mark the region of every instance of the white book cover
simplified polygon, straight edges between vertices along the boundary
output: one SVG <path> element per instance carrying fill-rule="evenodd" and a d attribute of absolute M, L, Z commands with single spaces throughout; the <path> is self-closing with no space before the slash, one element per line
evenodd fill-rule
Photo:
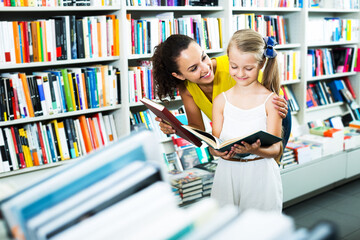
<path fill-rule="evenodd" d="M 64 123 L 59 121 L 58 122 L 58 131 L 59 137 L 61 144 L 62 152 L 64 160 L 66 160 L 70 159 L 70 154 L 68 146 L 67 139 L 65 131 Z"/>
<path fill-rule="evenodd" d="M 90 54 L 89 37 L 88 21 L 88 17 L 84 16 L 82 19 L 83 25 L 83 34 L 84 46 L 85 54 L 85 58 L 90 58 Z"/>
<path fill-rule="evenodd" d="M 5 159 L 2 158 L 2 154 L 0 154 L 0 172 L 6 172 L 10 171 L 10 158 L 9 160 Z M 4 146 L 5 148 L 5 144 L 3 136 L 3 133 L 0 129 L 0 146 Z"/>
<path fill-rule="evenodd" d="M 111 130 L 112 128 L 112 133 L 115 141 L 116 140 L 118 139 L 118 136 L 115 122 L 114 115 L 112 114 L 109 115 Z"/>
<path fill-rule="evenodd" d="M 143 166 L 144 168 L 144 163 L 140 162 L 135 162 L 130 164 L 117 172 L 106 177 L 101 181 L 94 184 L 90 187 L 85 189 L 77 194 L 70 197 L 64 201 L 59 204 L 52 207 L 42 212 L 38 215 L 30 220 L 28 224 L 31 234 L 34 239 L 38 238 L 37 231 L 44 225 L 52 222 L 50 221 L 56 221 L 56 218 L 61 217 L 65 212 L 69 211 L 73 211 L 88 201 L 89 199 L 94 198 L 99 194 L 101 194 L 114 186 L 122 181 L 126 181 L 127 178 L 138 171 L 140 171 Z"/>
<path fill-rule="evenodd" d="M 52 101 L 50 86 L 49 77 L 50 74 L 46 72 L 33 72 L 34 76 L 36 76 L 36 78 L 39 85 L 42 81 L 42 83 L 44 94 L 45 99 L 46 111 L 44 112 L 45 117 L 47 115 L 51 115 L 55 113 L 54 112 Z M 41 103 L 41 104 L 43 108 L 43 103 Z M 45 112 L 46 114 L 45 116 Z"/>
<path fill-rule="evenodd" d="M 139 215 L 144 211 L 139 211 L 138 207 L 141 206 L 150 205 L 149 209 L 156 209 L 162 212 L 176 207 L 175 199 L 166 183 L 162 182 L 157 182 L 142 190 L 117 203 L 101 212 L 95 215 L 91 218 L 86 219 L 78 224 L 71 227 L 65 231 L 54 237 L 54 240 L 83 239 L 94 238 L 98 237 L 102 238 L 101 234 L 107 234 L 106 230 L 111 229 L 115 226 L 125 230 L 127 230 L 123 227 L 134 223 L 134 226 L 140 226 L 135 222 L 139 219 Z M 120 218 L 117 216 L 127 216 L 130 218 Z M 149 210 L 145 210 L 144 214 L 149 213 Z M 157 199 L 157 202 L 152 200 Z M 98 229 L 104 229 L 101 231 Z"/>
<path fill-rule="evenodd" d="M 102 114 L 103 113 L 98 113 L 99 119 L 100 123 L 99 121 L 99 125 L 103 138 L 105 147 L 109 142 L 108 137 L 105 125 L 104 118 Z"/>
<path fill-rule="evenodd" d="M 112 142 L 114 140 L 111 127 L 110 122 L 110 120 L 109 115 L 105 115 L 103 116 L 105 128 L 107 138 L 109 142 Z"/>
<path fill-rule="evenodd" d="M 127 176 L 127 178 L 120 181 L 115 184 L 111 187 L 107 188 L 95 195 L 91 198 L 89 198 L 80 205 L 74 208 L 70 209 L 66 212 L 58 216 L 40 227 L 37 235 L 37 239 L 41 240 L 45 240 L 47 235 L 54 233 L 63 228 L 67 223 L 71 223 L 93 211 L 96 213 L 99 209 L 100 205 L 105 203 L 111 199 L 117 197 L 122 194 L 131 189 L 139 183 L 143 181 L 147 181 L 149 177 L 157 173 L 158 169 L 151 165 L 145 165 L 134 173 Z M 104 237 L 103 239 L 109 239 Z"/>
<path fill-rule="evenodd" d="M 54 52 L 53 45 L 54 47 L 53 40 L 53 30 L 54 32 L 53 26 L 50 20 L 45 20 L 46 35 L 47 43 L 47 49 L 48 61 L 54 61 L 54 57 L 56 60 L 56 56 L 54 56 Z"/>
<path fill-rule="evenodd" d="M 74 123 L 75 128 L 77 137 L 77 144 L 79 153 L 79 157 L 80 156 L 86 155 L 86 150 L 84 141 L 81 129 L 79 120 L 75 118 Z"/>
<path fill-rule="evenodd" d="M 37 152 L 39 160 L 39 164 L 41 165 L 44 164 L 44 157 L 41 148 L 39 134 L 41 134 L 42 133 L 38 133 L 36 124 L 31 124 L 30 127 L 31 133 L 34 140 L 34 146 Z"/>
<path fill-rule="evenodd" d="M 42 136 L 44 145 L 45 147 L 46 152 L 46 156 L 48 164 L 51 164 L 53 162 L 52 158 L 52 154 L 50 150 L 50 147 L 48 138 L 46 130 L 46 126 L 44 125 L 40 122 L 39 121 Z"/>
<path fill-rule="evenodd" d="M 113 28 L 113 20 L 110 18 L 106 20 L 106 24 L 107 28 L 106 32 L 107 34 L 107 56 L 113 56 L 114 51 L 114 47 Z"/>
<path fill-rule="evenodd" d="M 12 135 L 11 130 L 10 128 L 4 128 L 4 133 L 5 133 L 8 144 L 10 156 L 12 164 L 14 170 L 18 170 L 19 168 L 19 163 L 17 161 L 17 157 L 15 149 Z M 0 171 L 1 173 L 1 169 Z"/>
<path fill-rule="evenodd" d="M 4 36 L 8 36 L 8 41 L 10 49 L 11 63 L 14 64 L 16 63 L 15 51 L 15 47 L 13 31 L 13 25 L 11 21 L 9 21 L 7 26 L 7 30 L 8 34 Z"/>

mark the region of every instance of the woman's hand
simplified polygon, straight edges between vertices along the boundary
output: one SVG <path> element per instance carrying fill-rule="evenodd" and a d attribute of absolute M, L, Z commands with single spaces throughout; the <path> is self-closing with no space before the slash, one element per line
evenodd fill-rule
<path fill-rule="evenodd" d="M 288 112 L 288 105 L 286 101 L 283 97 L 279 96 L 274 96 L 272 100 L 272 101 L 275 105 L 275 108 L 279 110 L 279 114 L 283 120 L 286 116 Z"/>
<path fill-rule="evenodd" d="M 259 139 L 254 143 L 253 144 L 249 144 L 245 142 L 240 142 L 244 145 L 240 145 L 236 144 L 231 148 L 231 152 L 232 151 L 236 153 L 249 153 L 256 154 L 259 149 L 261 145 L 261 143 Z"/>
<path fill-rule="evenodd" d="M 229 151 L 221 152 L 216 150 L 211 147 L 209 147 L 209 149 L 210 153 L 214 156 L 220 157 L 226 160 L 233 158 L 233 157 L 235 154 L 235 152 L 233 151 Z"/>
<path fill-rule="evenodd" d="M 159 122 L 160 130 L 165 134 L 172 134 L 176 132 L 175 129 L 172 128 L 172 126 L 164 122 L 161 118 L 157 117 L 154 119 Z"/>

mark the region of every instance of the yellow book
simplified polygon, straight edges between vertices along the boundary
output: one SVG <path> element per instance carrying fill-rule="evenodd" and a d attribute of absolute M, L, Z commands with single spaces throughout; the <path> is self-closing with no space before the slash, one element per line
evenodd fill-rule
<path fill-rule="evenodd" d="M 114 21 L 114 50 L 115 54 L 113 55 L 118 56 L 120 55 L 120 50 L 119 43 L 120 45 L 119 38 L 119 19 L 116 18 Z"/>
<path fill-rule="evenodd" d="M 77 110 L 76 105 L 77 107 L 75 100 L 74 89 L 73 82 L 73 78 L 71 73 L 68 73 L 68 80 L 70 91 L 71 99 L 73 106 L 75 112 Z M 75 78 L 75 75 L 74 76 Z"/>
<path fill-rule="evenodd" d="M 38 51 L 38 56 L 39 62 L 40 62 L 44 61 L 42 60 L 43 58 L 41 44 L 42 46 L 42 40 L 40 36 L 41 36 L 40 31 L 40 22 L 38 21 L 34 22 L 36 23 L 37 41 Z"/>
<path fill-rule="evenodd" d="M 56 138 L 58 144 L 59 154 L 60 152 L 60 157 L 62 161 L 65 160 L 64 157 L 62 149 L 62 145 L 59 135 L 59 131 L 58 124 L 57 120 L 53 120 L 50 122 L 54 128 L 55 132 L 55 134 L 54 138 Z"/>
<path fill-rule="evenodd" d="M 217 21 L 218 19 L 219 34 L 219 38 L 220 48 L 223 48 L 223 44 L 222 35 L 223 35 L 222 30 L 222 18 L 218 18 Z"/>
<path fill-rule="evenodd" d="M 75 156 L 78 157 L 79 157 L 79 150 L 77 144 L 78 143 L 74 141 L 73 145 L 74 145 Z"/>
<path fill-rule="evenodd" d="M 66 160 L 70 159 L 70 154 L 67 142 L 67 139 L 65 131 L 64 122 L 57 122 L 57 126 L 56 124 L 56 120 L 52 121 L 54 122 L 55 130 L 57 137 L 60 150 L 61 158 L 62 160 Z"/>
<path fill-rule="evenodd" d="M 23 139 L 22 143 L 22 147 L 25 160 L 26 166 L 26 167 L 30 167 L 34 166 L 30 152 L 29 147 L 27 145 L 28 141 L 26 133 L 24 129 L 25 128 L 20 128 L 19 131 L 20 138 Z"/>
<path fill-rule="evenodd" d="M 351 41 L 352 40 L 351 37 L 351 31 L 352 33 L 351 26 L 351 20 L 349 19 L 347 20 L 346 29 L 346 39 L 347 41 Z"/>
<path fill-rule="evenodd" d="M 143 111 L 139 112 L 142 122 L 144 123 L 147 129 L 149 129 L 149 127 L 147 123 L 143 112 L 141 112 Z"/>

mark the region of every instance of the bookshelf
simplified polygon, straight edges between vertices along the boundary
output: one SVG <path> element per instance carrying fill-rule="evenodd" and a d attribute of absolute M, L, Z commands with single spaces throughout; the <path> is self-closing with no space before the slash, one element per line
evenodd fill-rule
<path fill-rule="evenodd" d="M 301 71 L 299 79 L 285 81 L 283 85 L 291 86 L 301 110 L 292 115 L 295 120 L 302 124 L 315 119 L 323 119 L 337 114 L 341 115 L 347 111 L 343 103 L 337 103 L 311 108 L 306 108 L 306 88 L 308 82 L 323 81 L 345 77 L 349 77 L 357 95 L 360 94 L 359 74 L 353 71 L 323 76 L 308 77 L 307 53 L 309 49 L 353 46 L 358 47 L 359 40 L 336 42 L 323 41 L 311 42 L 307 33 L 307 26 L 309 21 L 314 18 L 336 17 L 350 19 L 348 18 L 360 19 L 360 9 L 341 9 L 331 6 L 327 6 L 323 8 L 310 8 L 307 1 L 303 1 L 303 7 L 249 7 L 233 6 L 233 1 L 219 0 L 219 6 L 213 7 L 195 7 L 191 6 L 179 7 L 161 6 L 157 7 L 149 6 L 126 6 L 126 1 L 120 1 L 119 6 L 96 7 L 92 6 L 66 7 L 0 7 L 1 21 L 11 20 L 36 19 L 61 15 L 70 15 L 85 16 L 115 14 L 119 20 L 120 44 L 120 56 L 115 56 L 86 59 L 68 60 L 52 62 L 13 64 L 0 65 L 0 72 L 27 71 L 60 67 L 88 66 L 94 64 L 107 64 L 118 67 L 121 73 L 121 104 L 109 107 L 71 112 L 50 116 L 17 120 L 10 123 L 0 121 L 0 128 L 14 124 L 19 125 L 33 122 L 67 118 L 84 114 L 90 114 L 98 112 L 109 112 L 114 114 L 117 124 L 117 132 L 120 137 L 130 134 L 129 111 L 143 111 L 142 106 L 138 103 L 129 103 L 129 96 L 128 67 L 135 66 L 142 60 L 149 60 L 152 54 L 132 54 L 129 49 L 131 39 L 128 27 L 127 13 L 134 19 L 139 19 L 145 17 L 153 17 L 159 14 L 171 12 L 176 19 L 183 15 L 198 14 L 205 17 L 223 18 L 222 37 L 224 47 L 217 49 L 206 49 L 205 52 L 212 58 L 226 53 L 226 47 L 235 27 L 233 20 L 233 16 L 241 14 L 254 13 L 260 15 L 278 15 L 284 17 L 287 27 L 289 41 L 285 44 L 275 46 L 279 52 L 290 51 L 299 51 Z M 177 99 L 172 103 L 175 107 L 181 104 L 181 100 Z M 11 177 L 10 173 L 0 174 L 0 178 Z M 296 175 L 297 169 L 292 169 L 292 174 Z M 25 175 L 30 171 L 37 168 L 34 167 L 26 171 Z M 340 158 L 346 158 L 347 154 L 343 154 Z M 36 171 L 37 175 L 46 171 Z M 288 200 L 292 198 L 297 194 L 291 195 Z M 170 144 L 165 140 L 162 144 Z M 17 175 L 12 177 L 15 181 Z M 359 97 L 356 102 L 360 103 Z M 327 1 L 331 3 L 336 1 Z"/>

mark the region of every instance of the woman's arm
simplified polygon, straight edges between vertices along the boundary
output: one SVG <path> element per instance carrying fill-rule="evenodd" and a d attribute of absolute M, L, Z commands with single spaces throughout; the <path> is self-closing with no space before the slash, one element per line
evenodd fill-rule
<path fill-rule="evenodd" d="M 257 142 L 250 145 L 244 142 L 244 146 L 239 145 L 235 144 L 233 148 L 236 153 L 251 153 L 266 158 L 276 158 L 281 152 L 281 142 L 276 143 L 268 147 L 261 147 L 261 143 L 259 139 Z M 276 136 L 281 137 L 282 120 L 277 110 L 272 105 L 270 101 L 267 101 L 266 105 L 267 119 L 267 132 Z M 273 96 L 272 99 L 273 99 L 277 96 Z"/>
<path fill-rule="evenodd" d="M 205 128 L 202 117 L 201 112 L 199 108 L 194 101 L 193 97 L 192 96 L 183 84 L 178 87 L 179 89 L 180 95 L 185 108 L 186 113 L 188 121 L 188 125 L 203 130 L 205 130 Z M 156 116 L 156 121 L 159 121 L 160 130 L 165 134 L 170 134 L 175 133 L 175 129 L 174 129 L 160 118 Z"/>
<path fill-rule="evenodd" d="M 272 101 L 274 103 L 276 111 L 277 109 L 278 111 L 279 116 L 283 119 L 285 118 L 288 112 L 288 105 L 286 101 L 283 97 L 279 96 L 277 96 L 273 98 Z"/>

